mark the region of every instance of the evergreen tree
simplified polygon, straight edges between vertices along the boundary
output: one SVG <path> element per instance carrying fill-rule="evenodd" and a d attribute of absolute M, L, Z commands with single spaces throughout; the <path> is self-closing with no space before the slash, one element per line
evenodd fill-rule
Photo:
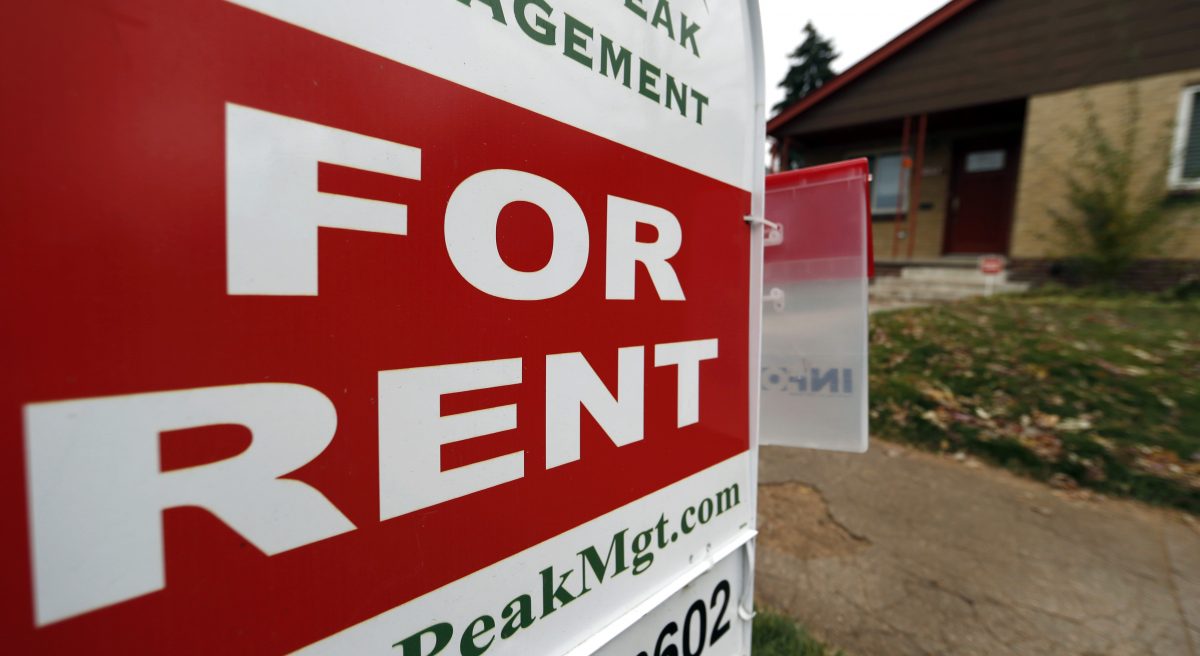
<path fill-rule="evenodd" d="M 785 77 L 778 86 L 785 89 L 786 97 L 774 107 L 772 111 L 777 112 L 796 102 L 820 87 L 835 75 L 831 67 L 832 62 L 840 55 L 834 49 L 832 41 L 820 36 L 810 20 L 803 29 L 805 36 L 803 42 L 788 56 L 792 64 Z"/>

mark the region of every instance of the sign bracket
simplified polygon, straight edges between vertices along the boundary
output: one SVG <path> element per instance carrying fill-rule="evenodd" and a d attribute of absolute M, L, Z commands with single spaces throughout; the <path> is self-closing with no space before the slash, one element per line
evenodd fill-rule
<path fill-rule="evenodd" d="M 744 218 L 745 222 L 752 227 L 755 225 L 762 225 L 764 229 L 764 247 L 779 245 L 783 243 L 784 235 L 784 229 L 783 225 L 772 221 L 762 216 L 749 215 Z"/>

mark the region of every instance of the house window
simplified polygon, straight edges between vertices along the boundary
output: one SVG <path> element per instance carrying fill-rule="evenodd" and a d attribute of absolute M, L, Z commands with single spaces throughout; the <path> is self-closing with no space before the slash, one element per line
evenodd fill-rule
<path fill-rule="evenodd" d="M 874 155 L 868 156 L 872 175 L 872 189 L 871 194 L 873 215 L 889 214 L 908 211 L 908 179 L 907 170 L 903 166 L 903 157 L 900 153 Z"/>
<path fill-rule="evenodd" d="M 1169 186 L 1174 189 L 1200 189 L 1200 84 L 1183 89 L 1176 125 L 1169 177 Z"/>

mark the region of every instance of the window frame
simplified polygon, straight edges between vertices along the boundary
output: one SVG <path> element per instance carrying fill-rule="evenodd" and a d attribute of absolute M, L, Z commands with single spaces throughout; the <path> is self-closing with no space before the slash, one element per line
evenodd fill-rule
<path fill-rule="evenodd" d="M 1190 121 L 1195 111 L 1200 111 L 1200 105 L 1197 101 L 1200 96 L 1200 84 L 1193 84 L 1183 88 L 1180 94 L 1168 173 L 1168 188 L 1177 191 L 1200 191 L 1200 176 L 1193 178 L 1183 178 L 1185 152 L 1189 139 L 1200 139 L 1200 134 L 1190 135 Z"/>
<path fill-rule="evenodd" d="M 870 202 L 872 217 L 886 216 L 890 217 L 907 213 L 910 209 L 911 175 L 906 176 L 905 155 L 900 149 L 894 150 L 870 151 L 856 156 L 866 157 L 869 161 L 869 169 L 872 179 Z M 884 157 L 895 157 L 899 159 L 899 176 L 905 183 L 901 190 L 901 195 L 903 200 L 902 207 L 898 210 L 895 204 L 885 207 L 876 207 L 876 187 L 874 183 L 878 176 L 876 166 L 879 159 Z"/>

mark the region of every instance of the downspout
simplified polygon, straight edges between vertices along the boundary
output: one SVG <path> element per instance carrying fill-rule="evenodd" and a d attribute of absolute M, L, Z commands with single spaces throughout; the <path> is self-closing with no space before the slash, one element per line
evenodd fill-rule
<path fill-rule="evenodd" d="M 897 184 L 898 188 L 896 210 L 893 220 L 893 235 L 891 251 L 891 256 L 893 260 L 897 259 L 899 254 L 899 243 L 902 225 L 907 227 L 907 215 L 904 211 L 905 173 L 910 163 L 909 156 L 909 139 L 911 128 L 911 117 L 905 116 L 902 130 L 901 161 Z"/>
<path fill-rule="evenodd" d="M 913 259 L 916 238 L 920 205 L 920 191 L 925 151 L 928 114 L 922 114 L 919 119 L 915 159 L 912 170 L 911 179 L 911 194 L 908 200 L 908 216 L 909 222 L 907 250 L 907 259 Z"/>

